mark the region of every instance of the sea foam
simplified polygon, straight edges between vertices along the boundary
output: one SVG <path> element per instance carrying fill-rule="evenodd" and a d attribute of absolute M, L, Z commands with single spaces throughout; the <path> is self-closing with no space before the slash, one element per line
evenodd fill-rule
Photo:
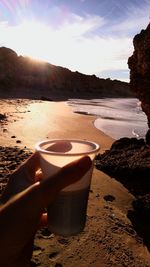
<path fill-rule="evenodd" d="M 67 104 L 73 108 L 73 112 L 90 115 L 93 115 L 97 117 L 93 125 L 98 129 L 102 131 L 113 138 L 116 139 L 123 137 L 129 137 L 144 138 L 146 133 L 148 129 L 147 123 L 147 119 L 145 114 L 142 110 L 139 100 L 135 98 L 105 98 L 101 99 L 93 99 L 89 100 L 81 99 L 69 99 Z"/>

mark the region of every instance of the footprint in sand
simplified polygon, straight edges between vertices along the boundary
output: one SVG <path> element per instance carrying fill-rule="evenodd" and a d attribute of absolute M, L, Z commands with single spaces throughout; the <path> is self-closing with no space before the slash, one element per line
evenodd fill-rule
<path fill-rule="evenodd" d="M 55 261 L 59 254 L 59 253 L 60 252 L 56 251 L 49 254 L 49 259 L 53 261 Z"/>
<path fill-rule="evenodd" d="M 113 202 L 115 199 L 116 198 L 112 195 L 105 195 L 104 198 L 105 201 Z"/>

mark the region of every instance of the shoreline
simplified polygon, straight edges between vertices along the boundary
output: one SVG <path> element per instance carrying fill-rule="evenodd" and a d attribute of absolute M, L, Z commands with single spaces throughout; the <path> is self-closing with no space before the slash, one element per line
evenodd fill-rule
<path fill-rule="evenodd" d="M 67 238 L 62 237 L 49 233 L 47 229 L 42 229 L 38 231 L 35 239 L 35 248 L 33 252 L 32 262 L 34 262 L 34 266 L 53 266 L 74 267 L 77 265 L 81 267 L 120 267 L 124 266 L 137 267 L 150 267 L 150 254 L 137 234 L 127 216 L 128 210 L 132 209 L 132 202 L 135 198 L 123 185 L 96 168 L 94 169 L 89 197 L 86 226 L 83 232 L 79 235 Z M 24 153 L 24 148 L 29 149 L 29 152 L 34 151 L 34 147 L 35 143 L 47 138 L 76 138 L 87 139 L 96 142 L 101 145 L 100 153 L 110 148 L 114 140 L 95 128 L 93 124 L 94 117 L 80 114 L 76 114 L 67 106 L 66 102 L 51 102 L 20 100 L 12 100 L 4 101 L 0 100 L 1 113 L 6 114 L 6 120 L 2 120 L 1 135 L 1 145 L 4 149 L 3 154 L 5 159 L 12 155 L 13 149 L 17 150 L 8 164 L 16 162 L 20 164 L 22 160 L 25 160 Z M 5 180 L 4 176 L 0 181 L 2 185 Z M 24 154 L 22 159 L 21 158 L 20 150 Z M 14 170 L 10 169 L 10 173 Z M 4 161 L 5 166 L 7 161 Z M 10 149 L 8 154 L 8 148 Z"/>
<path fill-rule="evenodd" d="M 103 132 L 103 133 L 116 140 L 125 136 L 130 138 L 134 137 L 139 138 L 144 138 L 148 129 L 146 116 L 140 107 L 139 102 L 137 98 L 109 98 L 105 98 L 93 99 L 89 100 L 85 99 L 70 99 L 67 101 L 68 105 L 72 107 L 73 112 L 84 115 L 95 116 L 94 127 Z"/>
<path fill-rule="evenodd" d="M 55 102 L 28 100 L 22 100 L 21 103 L 18 103 L 19 99 L 14 100 L 6 100 L 2 104 L 3 100 L 0 100 L 0 106 L 2 114 L 6 113 L 7 120 L 2 122 L 5 124 L 1 127 L 1 137 L 2 135 L 1 144 L 15 146 L 17 140 L 22 142 L 18 142 L 17 145 L 21 146 L 25 146 L 33 150 L 36 143 L 42 140 L 48 139 L 65 138 L 72 138 L 85 139 L 97 142 L 100 146 L 102 151 L 109 148 L 114 140 L 106 135 L 102 132 L 94 127 L 95 116 L 86 116 L 79 114 L 74 113 L 71 109 L 67 104 L 67 102 Z M 7 107 L 7 113 L 5 110 Z"/>

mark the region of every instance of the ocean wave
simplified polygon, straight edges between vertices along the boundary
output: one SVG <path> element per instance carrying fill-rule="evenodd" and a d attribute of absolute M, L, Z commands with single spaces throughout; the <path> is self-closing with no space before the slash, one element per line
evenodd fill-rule
<path fill-rule="evenodd" d="M 131 137 L 143 138 L 145 135 L 148 129 L 147 123 L 147 119 L 145 113 L 143 113 L 139 100 L 135 98 L 105 98 L 101 99 L 93 99 L 89 100 L 83 99 L 71 99 L 68 101 L 68 105 L 71 106 L 74 112 L 85 115 L 93 115 L 97 117 L 93 125 L 100 130 L 101 130 L 112 137 L 116 139 L 120 138 L 124 136 Z"/>

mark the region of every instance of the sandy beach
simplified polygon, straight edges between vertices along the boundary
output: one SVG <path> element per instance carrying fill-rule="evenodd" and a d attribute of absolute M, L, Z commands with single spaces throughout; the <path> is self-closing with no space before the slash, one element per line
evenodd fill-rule
<path fill-rule="evenodd" d="M 132 203 L 134 196 L 130 194 L 124 186 L 104 173 L 94 168 L 90 193 L 89 197 L 86 226 L 83 232 L 77 236 L 66 238 L 52 234 L 45 228 L 38 231 L 35 241 L 35 246 L 31 266 L 51 267 L 90 267 L 123 267 L 150 267 L 150 254 L 147 248 L 143 243 L 142 239 L 137 234 L 127 216 L 128 211 L 132 209 Z M 17 100 L 4 100 L 0 99 L 0 113 L 5 116 L 1 121 L 0 136 L 1 134 L 1 151 L 6 151 L 5 148 L 9 146 L 11 154 L 11 148 L 17 147 L 17 149 L 27 152 L 27 155 L 34 151 L 35 143 L 48 138 L 76 138 L 90 140 L 96 142 L 100 145 L 100 153 L 102 153 L 110 147 L 114 140 L 97 129 L 93 125 L 95 118 L 91 116 L 73 113 L 71 109 L 66 102 L 33 101 L 16 99 Z M 8 168 L 5 172 L 6 175 L 13 171 Z M 1 173 L 4 171 L 2 164 Z M 3 179 L 0 183 L 3 184 Z"/>
<path fill-rule="evenodd" d="M 5 113 L 8 118 L 4 123 L 6 127 L 1 127 L 1 134 L 2 138 L 1 141 L 1 145 L 9 145 L 14 146 L 17 140 L 21 141 L 21 146 L 25 146 L 33 150 L 36 142 L 49 138 L 75 138 L 88 139 L 99 143 L 103 151 L 108 148 L 111 144 L 113 139 L 109 138 L 98 130 L 93 126 L 94 117 L 89 116 L 85 116 L 78 114 L 73 113 L 71 109 L 66 102 L 49 102 L 21 100 L 6 100 L 2 101 L 1 99 L 0 105 L 1 113 L 3 114 Z M 13 135 L 16 138 L 12 138 Z"/>

